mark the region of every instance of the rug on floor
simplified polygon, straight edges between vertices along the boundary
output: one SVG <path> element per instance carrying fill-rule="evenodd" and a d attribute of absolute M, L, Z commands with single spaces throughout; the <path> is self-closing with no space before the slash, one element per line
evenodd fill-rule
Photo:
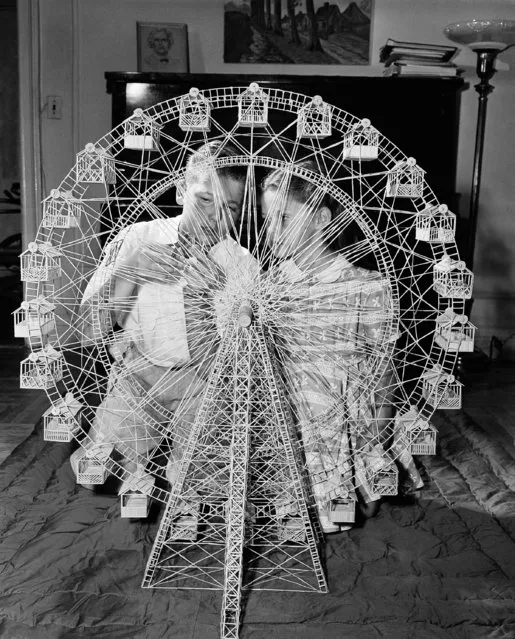
<path fill-rule="evenodd" d="M 427 486 L 414 497 L 384 501 L 378 516 L 344 533 L 327 538 L 326 563 L 330 594 L 251 592 L 246 602 L 240 639 L 348 639 L 515 638 L 515 464 L 510 455 L 488 440 L 488 435 L 464 415 L 439 414 L 433 420 L 440 432 L 439 455 L 419 458 Z M 70 445 L 44 442 L 41 425 L 0 467 L 0 636 L 12 639 L 171 639 L 217 639 L 222 593 L 207 591 L 141 590 L 140 584 L 158 522 L 120 519 L 117 495 L 93 493 L 76 485 L 69 464 Z"/>

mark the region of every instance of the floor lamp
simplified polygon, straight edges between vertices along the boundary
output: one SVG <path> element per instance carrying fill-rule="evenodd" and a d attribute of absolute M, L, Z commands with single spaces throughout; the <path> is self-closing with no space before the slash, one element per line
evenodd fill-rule
<path fill-rule="evenodd" d="M 495 73 L 495 61 L 497 56 L 515 43 L 515 21 L 504 19 L 473 19 L 447 25 L 444 29 L 444 34 L 453 42 L 469 46 L 477 55 L 476 72 L 480 82 L 474 86 L 478 94 L 478 109 L 469 214 L 464 258 L 469 269 L 473 269 L 476 238 L 485 132 L 488 95 L 495 89 L 489 82 Z M 476 349 L 473 353 L 459 353 L 456 370 L 458 378 L 465 379 L 468 371 L 482 371 L 488 366 L 489 358 L 481 351 Z M 465 302 L 465 314 L 470 317 L 473 299 Z"/>

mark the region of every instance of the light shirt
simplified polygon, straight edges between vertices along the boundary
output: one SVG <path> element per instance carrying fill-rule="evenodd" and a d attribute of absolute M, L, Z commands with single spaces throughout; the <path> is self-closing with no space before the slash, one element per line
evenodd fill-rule
<path fill-rule="evenodd" d="M 389 328 L 392 323 L 392 311 L 390 303 L 389 285 L 380 277 L 379 273 L 358 267 L 348 262 L 344 256 L 338 254 L 322 271 L 310 277 L 290 258 L 278 267 L 286 280 L 295 284 L 291 291 L 291 316 L 295 318 L 297 329 L 292 346 L 302 355 L 301 359 L 320 359 L 319 365 L 327 368 L 326 355 L 330 350 L 335 363 L 338 355 L 342 364 L 356 363 L 369 357 L 374 346 L 378 346 L 389 334 Z"/>
<path fill-rule="evenodd" d="M 183 277 L 176 281 L 164 283 L 156 282 L 146 282 L 136 286 L 133 306 L 117 321 L 125 330 L 128 338 L 151 364 L 164 367 L 173 367 L 185 365 L 190 361 L 184 302 L 184 290 L 188 283 Z M 146 244 L 156 244 L 173 245 L 178 241 L 181 216 L 173 218 L 152 220 L 148 222 L 139 222 L 124 229 L 106 246 L 104 258 L 88 284 L 83 297 L 82 306 L 109 295 L 109 290 L 114 279 L 117 266 Z M 208 257 L 226 273 L 234 269 L 238 270 L 253 260 L 248 251 L 231 238 L 226 237 L 208 251 Z"/>

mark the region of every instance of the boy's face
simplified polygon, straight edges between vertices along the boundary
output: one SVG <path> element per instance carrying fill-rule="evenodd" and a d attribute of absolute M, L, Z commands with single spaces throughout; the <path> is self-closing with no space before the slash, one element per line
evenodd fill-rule
<path fill-rule="evenodd" d="M 240 218 L 244 193 L 244 182 L 218 174 L 214 176 L 208 174 L 198 176 L 194 179 L 187 181 L 186 188 L 183 198 L 183 210 L 181 222 L 181 231 L 187 233 L 195 240 L 207 246 L 212 246 L 224 238 Z"/>
<path fill-rule="evenodd" d="M 273 255 L 281 260 L 304 253 L 308 255 L 314 236 L 317 231 L 317 227 L 314 213 L 303 203 L 290 196 L 285 201 L 275 189 L 266 189 L 262 196 L 262 210 L 265 222 L 267 244 L 270 248 Z"/>

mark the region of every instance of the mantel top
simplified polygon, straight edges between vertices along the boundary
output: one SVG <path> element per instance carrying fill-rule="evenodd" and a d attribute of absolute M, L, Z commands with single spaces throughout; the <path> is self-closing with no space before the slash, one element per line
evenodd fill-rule
<path fill-rule="evenodd" d="M 289 85 L 304 85 L 312 83 L 319 86 L 325 84 L 329 86 L 349 84 L 353 86 L 360 85 L 364 87 L 381 85 L 386 86 L 396 83 L 406 86 L 407 82 L 410 86 L 431 83 L 442 83 L 451 90 L 458 90 L 466 87 L 464 79 L 459 77 L 404 77 L 400 78 L 377 76 L 345 76 L 331 75 L 327 76 L 313 75 L 273 75 L 260 73 L 230 74 L 218 73 L 214 74 L 194 73 L 180 73 L 124 72 L 110 71 L 105 73 L 108 93 L 111 93 L 113 87 L 117 84 L 139 83 L 146 84 L 170 84 L 191 86 L 201 82 L 205 86 L 232 85 L 239 84 L 246 85 L 253 81 L 266 85 L 274 84 Z"/>

